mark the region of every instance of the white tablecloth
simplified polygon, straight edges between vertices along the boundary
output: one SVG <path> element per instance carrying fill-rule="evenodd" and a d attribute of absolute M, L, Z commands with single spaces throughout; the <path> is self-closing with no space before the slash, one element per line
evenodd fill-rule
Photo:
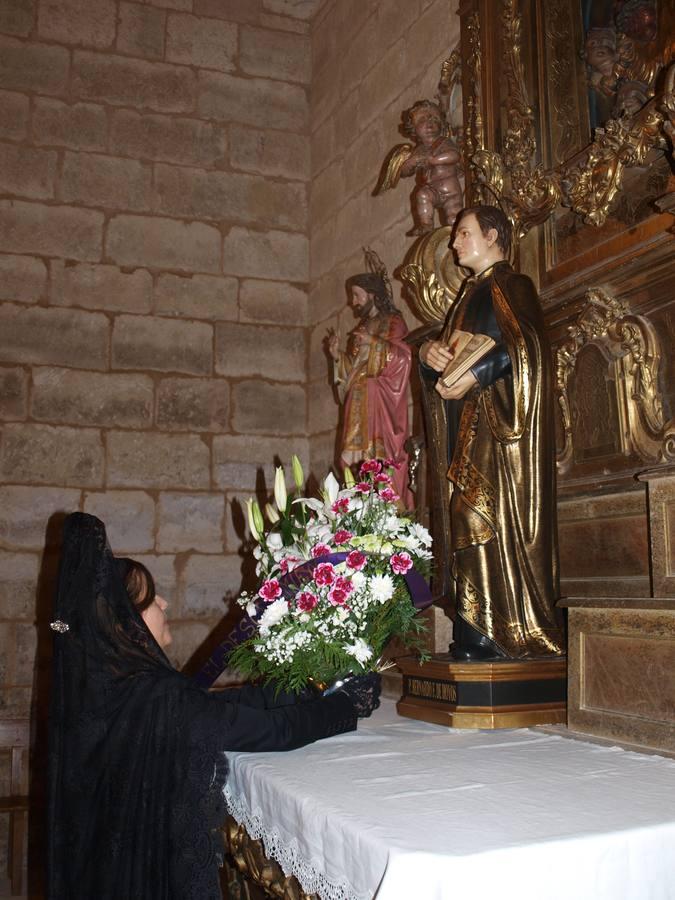
<path fill-rule="evenodd" d="M 675 760 L 587 743 L 531 729 L 490 731 L 448 729 L 399 717 L 389 700 L 370 719 L 359 723 L 359 732 L 338 736 L 290 753 L 229 754 L 231 767 L 226 796 L 231 813 L 288 873 L 295 874 L 305 890 L 328 900 L 453 900 L 462 897 L 483 900 L 675 900 Z"/>

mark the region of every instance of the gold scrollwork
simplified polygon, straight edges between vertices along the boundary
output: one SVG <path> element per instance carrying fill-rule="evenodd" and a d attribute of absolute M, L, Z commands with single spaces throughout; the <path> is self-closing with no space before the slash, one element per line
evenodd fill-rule
<path fill-rule="evenodd" d="M 416 314 L 427 324 L 442 324 L 445 320 L 448 310 L 456 298 L 465 277 L 456 265 L 451 251 L 448 246 L 452 233 L 452 226 L 443 226 L 418 239 L 408 253 L 399 274 L 410 290 Z"/>
<path fill-rule="evenodd" d="M 536 147 L 533 111 L 528 99 L 522 57 L 521 20 L 517 0 L 503 0 L 502 13 L 504 73 L 507 86 L 506 117 L 509 124 L 504 136 L 501 154 L 486 148 L 482 140 L 479 97 L 470 95 L 467 106 L 466 145 L 471 171 L 478 184 L 472 187 L 473 195 L 488 203 L 497 199 L 508 213 L 520 238 L 534 226 L 543 223 L 559 204 L 572 209 L 588 223 L 599 226 L 605 222 L 611 204 L 621 187 L 625 168 L 644 165 L 651 150 L 666 150 L 675 133 L 675 63 L 671 63 L 660 90 L 637 112 L 606 120 L 604 127 L 595 129 L 594 140 L 572 158 L 551 169 L 533 163 Z M 467 22 L 469 40 L 480 44 L 479 31 L 470 16 Z M 654 84 L 659 73 L 655 69 Z"/>
<path fill-rule="evenodd" d="M 627 454 L 634 452 L 646 461 L 669 461 L 675 458 L 675 420 L 665 423 L 662 398 L 658 386 L 658 372 L 661 356 L 660 344 L 656 330 L 646 317 L 632 313 L 627 303 L 612 297 L 600 287 L 586 291 L 587 304 L 574 324 L 569 329 L 569 338 L 558 348 L 556 356 L 556 387 L 563 425 L 563 446 L 558 455 L 558 466 L 563 471 L 569 468 L 573 454 L 573 441 L 568 384 L 581 349 L 590 343 L 600 347 L 614 371 L 621 428 L 622 450 Z"/>
<path fill-rule="evenodd" d="M 285 875 L 279 865 L 265 855 L 262 842 L 251 838 L 244 827 L 236 822 L 232 816 L 228 816 L 223 830 L 227 849 L 239 873 L 262 889 L 266 897 L 277 898 L 277 900 L 319 900 L 318 894 L 309 894 L 303 891 L 297 879 L 291 875 Z"/>

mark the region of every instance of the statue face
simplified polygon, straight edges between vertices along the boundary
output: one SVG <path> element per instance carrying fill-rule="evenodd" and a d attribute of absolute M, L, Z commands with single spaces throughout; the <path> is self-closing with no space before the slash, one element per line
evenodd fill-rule
<path fill-rule="evenodd" d="M 481 229 L 475 214 L 469 213 L 462 217 L 457 226 L 455 236 L 452 242 L 452 247 L 456 253 L 459 265 L 470 269 L 475 273 L 479 273 L 503 256 L 496 243 L 497 233 L 495 229 L 490 229 L 485 236 Z"/>
<path fill-rule="evenodd" d="M 351 288 L 351 305 L 356 315 L 360 318 L 366 317 L 371 311 L 374 302 L 372 296 L 362 287 L 356 285 Z"/>
<path fill-rule="evenodd" d="M 602 29 L 590 29 L 587 36 L 585 44 L 585 57 L 590 67 L 602 75 L 607 77 L 612 75 L 616 52 L 615 47 Z"/>
<path fill-rule="evenodd" d="M 437 111 L 432 108 L 424 108 L 414 113 L 413 122 L 416 134 L 423 143 L 427 143 L 432 142 L 438 138 L 442 131 L 442 123 Z"/>

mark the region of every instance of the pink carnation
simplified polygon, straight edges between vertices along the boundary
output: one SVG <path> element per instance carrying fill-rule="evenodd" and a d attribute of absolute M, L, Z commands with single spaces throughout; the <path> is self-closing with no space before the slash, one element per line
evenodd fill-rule
<path fill-rule="evenodd" d="M 348 595 L 347 591 L 334 586 L 330 590 L 328 596 L 329 602 L 334 606 L 345 606 Z"/>
<path fill-rule="evenodd" d="M 335 545 L 340 545 L 345 543 L 349 541 L 353 536 L 352 532 L 345 529 L 340 529 L 335 533 L 334 539 Z"/>
<path fill-rule="evenodd" d="M 342 576 L 338 576 L 335 581 L 334 585 L 334 589 L 344 590 L 347 595 L 351 594 L 354 589 L 353 581 L 348 577 Z"/>
<path fill-rule="evenodd" d="M 370 492 L 371 488 L 367 482 L 359 482 L 355 484 L 354 490 L 365 494 Z"/>
<path fill-rule="evenodd" d="M 358 550 L 354 550 L 349 553 L 346 559 L 347 566 L 352 569 L 358 571 L 362 569 L 365 565 L 367 560 L 366 554 Z"/>
<path fill-rule="evenodd" d="M 303 591 L 296 595 L 296 607 L 303 612 L 310 612 L 314 609 L 318 602 L 318 599 L 316 595 L 309 591 Z"/>
<path fill-rule="evenodd" d="M 375 475 L 373 481 L 377 484 L 390 484 L 392 479 L 388 474 L 382 472 Z"/>
<path fill-rule="evenodd" d="M 325 556 L 330 554 L 331 548 L 327 544 L 323 543 L 318 543 L 311 549 L 311 555 L 314 559 Z"/>
<path fill-rule="evenodd" d="M 398 462 L 392 458 L 388 458 L 383 461 L 384 467 L 388 468 L 392 468 L 398 471 L 401 467 L 401 463 Z"/>
<path fill-rule="evenodd" d="M 267 602 L 270 603 L 280 597 L 282 593 L 281 587 L 277 579 L 270 579 L 263 583 L 259 591 L 259 596 Z"/>
<path fill-rule="evenodd" d="M 390 564 L 394 573 L 399 574 L 405 574 L 412 568 L 413 564 L 411 557 L 407 552 L 404 551 L 400 553 L 392 555 L 390 559 Z"/>
<path fill-rule="evenodd" d="M 333 512 L 337 514 L 342 513 L 348 512 L 349 504 L 349 499 L 346 497 L 337 499 L 332 505 L 331 508 Z"/>
<path fill-rule="evenodd" d="M 363 462 L 360 467 L 359 472 L 362 476 L 363 475 L 370 473 L 378 474 L 382 469 L 382 465 L 380 461 L 375 459 L 371 459 Z"/>
<path fill-rule="evenodd" d="M 289 555 L 281 560 L 280 565 L 281 572 L 285 575 L 293 570 L 301 560 L 300 558 L 292 555 Z"/>
<path fill-rule="evenodd" d="M 324 586 L 333 584 L 335 577 L 335 571 L 333 565 L 329 563 L 319 563 L 314 570 L 314 580 L 317 585 Z"/>
<path fill-rule="evenodd" d="M 380 491 L 379 496 L 384 500 L 388 502 L 395 502 L 399 499 L 399 495 L 390 487 L 387 487 Z"/>

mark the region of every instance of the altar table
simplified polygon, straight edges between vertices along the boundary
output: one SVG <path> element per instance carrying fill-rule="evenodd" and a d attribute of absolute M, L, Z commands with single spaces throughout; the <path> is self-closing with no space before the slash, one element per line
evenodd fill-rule
<path fill-rule="evenodd" d="M 289 753 L 231 753 L 226 797 L 231 814 L 288 874 L 295 874 L 306 893 L 318 893 L 322 900 L 496 900 L 675 900 L 675 759 L 626 751 L 614 746 L 593 744 L 535 729 L 490 731 L 450 729 L 397 716 L 393 702 L 386 700 L 370 719 L 361 721 L 357 732 L 338 736 Z"/>

